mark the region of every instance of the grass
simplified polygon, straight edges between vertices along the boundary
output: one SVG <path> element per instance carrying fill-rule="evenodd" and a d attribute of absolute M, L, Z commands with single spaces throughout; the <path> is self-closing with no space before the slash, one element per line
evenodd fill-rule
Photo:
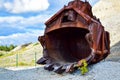
<path fill-rule="evenodd" d="M 17 65 L 21 66 L 28 66 L 30 65 L 24 62 L 19 62 L 20 63 Z"/>

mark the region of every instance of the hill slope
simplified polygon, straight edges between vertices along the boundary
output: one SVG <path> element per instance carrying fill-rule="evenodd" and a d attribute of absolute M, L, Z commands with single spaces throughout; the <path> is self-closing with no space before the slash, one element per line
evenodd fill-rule
<path fill-rule="evenodd" d="M 40 44 L 38 43 L 30 43 L 32 44 L 27 44 L 21 45 L 17 47 L 13 50 L 9 52 L 6 52 L 6 54 L 2 56 L 0 56 L 0 67 L 6 67 L 21 66 L 35 66 L 36 65 L 35 62 L 39 59 L 42 54 L 42 48 Z"/>

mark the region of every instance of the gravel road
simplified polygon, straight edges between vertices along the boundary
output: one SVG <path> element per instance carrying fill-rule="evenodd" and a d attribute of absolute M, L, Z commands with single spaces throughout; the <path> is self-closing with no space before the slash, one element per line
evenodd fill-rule
<path fill-rule="evenodd" d="M 54 73 L 55 72 L 51 72 L 44 70 L 42 66 L 40 67 L 41 66 L 34 68 L 8 68 L 6 69 L 0 68 L 0 80 L 120 80 L 120 64 L 119 62 L 115 62 L 105 61 L 106 62 L 101 62 L 89 67 L 89 71 L 86 75 L 82 75 L 81 76 L 80 71 L 77 71 L 71 74 L 67 73 L 63 73 L 62 75 Z"/>

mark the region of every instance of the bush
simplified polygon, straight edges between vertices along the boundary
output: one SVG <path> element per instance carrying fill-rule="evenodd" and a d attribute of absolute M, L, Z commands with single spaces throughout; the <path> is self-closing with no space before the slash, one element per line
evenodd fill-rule
<path fill-rule="evenodd" d="M 12 45 L 7 46 L 6 44 L 5 46 L 1 45 L 0 48 L 1 51 L 9 51 L 15 48 L 17 46 L 10 44 Z"/>
<path fill-rule="evenodd" d="M 4 55 L 3 53 L 0 53 L 0 57 Z"/>

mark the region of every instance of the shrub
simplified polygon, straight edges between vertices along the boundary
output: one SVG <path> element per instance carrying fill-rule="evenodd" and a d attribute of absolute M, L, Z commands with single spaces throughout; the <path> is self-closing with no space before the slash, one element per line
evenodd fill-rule
<path fill-rule="evenodd" d="M 0 57 L 4 55 L 3 53 L 0 53 Z"/>
<path fill-rule="evenodd" d="M 10 44 L 12 45 L 7 46 L 6 44 L 5 46 L 1 45 L 0 48 L 1 51 L 9 51 L 15 48 L 17 46 Z"/>

